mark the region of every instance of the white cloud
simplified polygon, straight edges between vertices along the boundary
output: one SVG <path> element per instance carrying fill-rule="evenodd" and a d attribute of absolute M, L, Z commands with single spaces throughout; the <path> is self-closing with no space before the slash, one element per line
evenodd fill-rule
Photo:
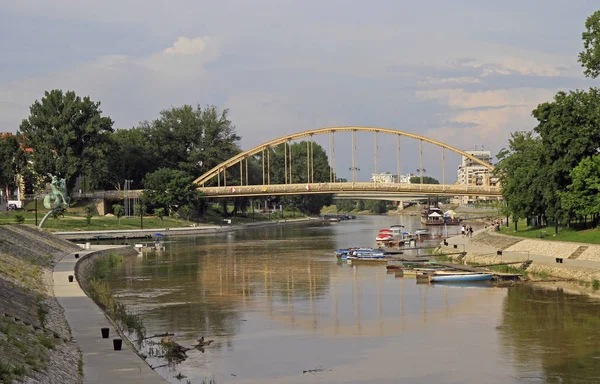
<path fill-rule="evenodd" d="M 206 51 L 208 44 L 208 37 L 200 37 L 192 39 L 185 37 L 179 37 L 172 46 L 162 51 L 166 54 L 177 55 L 195 55 L 200 54 Z"/>
<path fill-rule="evenodd" d="M 117 55 L 100 56 L 96 60 L 67 70 L 0 85 L 0 122 L 6 130 L 15 131 L 20 121 L 28 116 L 28 106 L 43 96 L 44 91 L 52 89 L 75 90 L 79 96 L 89 95 L 94 100 L 101 101 L 104 114 L 112 117 L 116 122 L 116 128 L 129 127 L 141 120 L 150 119 L 158 115 L 159 110 L 183 103 L 194 104 L 202 100 L 203 91 L 202 84 L 208 79 L 204 66 L 219 57 L 219 48 L 216 41 L 205 36 L 194 38 L 181 37 L 171 46 L 155 54 L 144 57 Z"/>

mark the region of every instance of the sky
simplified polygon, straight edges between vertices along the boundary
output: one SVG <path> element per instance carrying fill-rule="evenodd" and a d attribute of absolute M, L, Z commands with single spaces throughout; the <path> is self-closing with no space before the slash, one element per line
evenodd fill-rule
<path fill-rule="evenodd" d="M 161 110 L 186 104 L 228 108 L 244 150 L 290 133 L 329 126 L 362 125 L 389 128 L 422 135 L 465 150 L 483 147 L 494 155 L 507 145 L 511 132 L 534 129 L 536 123 L 530 113 L 538 104 L 551 100 L 557 91 L 596 86 L 598 81 L 586 79 L 576 57 L 583 48 L 581 38 L 586 18 L 600 7 L 598 1 L 534 0 L 507 1 L 427 0 L 422 1 L 262 0 L 103 0 L 0 0 L 0 131 L 15 132 L 29 113 L 29 106 L 49 89 L 72 90 L 101 103 L 103 114 L 112 117 L 116 129 L 130 128 L 143 121 L 156 119 Z M 425 146 L 422 161 L 427 174 L 453 183 L 460 158 L 446 153 L 443 171 L 439 147 Z M 372 134 L 358 134 L 357 161 L 360 180 L 367 180 L 376 168 Z M 396 173 L 395 137 L 379 135 L 378 170 Z M 350 134 L 335 137 L 336 165 L 339 176 L 349 178 L 351 161 Z M 418 142 L 403 138 L 401 145 L 401 173 L 415 173 L 419 165 Z M 328 137 L 315 138 L 328 151 Z"/>

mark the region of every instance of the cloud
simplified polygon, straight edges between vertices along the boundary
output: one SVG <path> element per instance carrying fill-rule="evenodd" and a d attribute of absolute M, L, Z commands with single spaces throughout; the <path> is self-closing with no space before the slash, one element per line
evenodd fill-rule
<path fill-rule="evenodd" d="M 169 55 L 197 55 L 203 53 L 206 49 L 208 45 L 208 37 L 200 37 L 192 39 L 185 37 L 179 37 L 175 42 L 172 47 L 167 48 L 162 52 Z"/>
<path fill-rule="evenodd" d="M 112 117 L 116 122 L 116 128 L 129 127 L 141 120 L 153 118 L 161 110 L 171 106 L 185 103 L 194 104 L 202 100 L 203 93 L 201 84 L 210 83 L 204 66 L 219 57 L 219 47 L 217 41 L 205 36 L 193 38 L 180 37 L 172 45 L 161 51 L 144 57 L 121 55 L 106 55 L 78 66 L 46 75 L 29 78 L 0 85 L 0 122 L 5 130 L 15 131 L 20 121 L 28 116 L 28 106 L 43 96 L 44 91 L 52 89 L 75 90 L 79 96 L 91 95 L 92 100 L 101 101 L 104 114 Z"/>

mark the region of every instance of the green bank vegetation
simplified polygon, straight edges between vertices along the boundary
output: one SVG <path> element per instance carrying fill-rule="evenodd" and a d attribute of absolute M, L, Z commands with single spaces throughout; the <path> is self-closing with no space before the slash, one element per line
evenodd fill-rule
<path fill-rule="evenodd" d="M 525 219 L 520 219 L 516 230 L 512 227 L 501 226 L 500 233 L 512 236 L 553 241 L 565 241 L 587 243 L 595 244 L 600 243 L 600 231 L 597 227 L 579 230 L 575 228 L 561 227 L 560 231 L 557 233 L 551 228 L 537 226 L 533 225 L 527 226 L 527 223 Z"/>
<path fill-rule="evenodd" d="M 22 321 L 17 321 L 10 317 L 0 316 L 0 383 L 11 383 L 15 380 L 20 380 L 31 371 L 42 371 L 46 369 L 50 351 L 63 341 L 40 329 L 34 332 L 32 326 Z M 44 293 L 46 289 L 43 280 L 44 267 L 53 257 L 37 259 L 23 259 L 0 253 L 0 278 L 14 285 L 14 290 L 22 295 L 32 298 L 30 316 L 38 318 L 40 324 L 44 327 L 47 310 L 43 302 L 46 297 Z"/>
<path fill-rule="evenodd" d="M 534 227 L 554 226 L 554 234 L 560 235 L 559 228 L 583 229 L 597 227 L 600 217 L 600 155 L 597 150 L 600 139 L 600 89 L 592 87 L 588 90 L 560 91 L 554 97 L 553 101 L 542 103 L 533 110 L 532 115 L 537 121 L 537 126 L 531 131 L 512 132 L 508 147 L 495 156 L 499 159 L 495 172 L 503 188 L 504 214 L 512 216 L 514 231 L 518 231 L 521 219 L 535 219 Z M 600 10 L 596 12 L 587 19 L 583 35 L 584 49 L 578 57 L 586 75 L 595 79 L 600 73 Z M 600 238 L 590 241 L 591 236 L 584 236 L 589 242 L 600 242 Z M 569 234 L 563 240 L 570 239 Z"/>
<path fill-rule="evenodd" d="M 136 335 L 136 339 L 141 341 L 145 336 L 145 328 L 141 316 L 132 313 L 124 304 L 119 302 L 113 295 L 109 285 L 105 280 L 111 269 L 122 263 L 122 256 L 113 253 L 95 258 L 92 275 L 88 283 L 90 297 L 115 321 L 126 331 Z"/>

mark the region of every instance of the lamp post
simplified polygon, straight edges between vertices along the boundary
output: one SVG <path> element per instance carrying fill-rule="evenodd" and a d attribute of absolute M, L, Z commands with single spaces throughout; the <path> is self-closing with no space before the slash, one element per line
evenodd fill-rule
<path fill-rule="evenodd" d="M 144 229 L 143 224 L 143 216 L 144 210 L 143 201 L 140 195 L 140 225 L 142 230 Z"/>
<path fill-rule="evenodd" d="M 356 172 L 360 172 L 360 168 L 358 167 L 349 167 L 349 170 L 352 171 L 352 182 L 355 182 L 357 177 L 356 176 Z"/>

